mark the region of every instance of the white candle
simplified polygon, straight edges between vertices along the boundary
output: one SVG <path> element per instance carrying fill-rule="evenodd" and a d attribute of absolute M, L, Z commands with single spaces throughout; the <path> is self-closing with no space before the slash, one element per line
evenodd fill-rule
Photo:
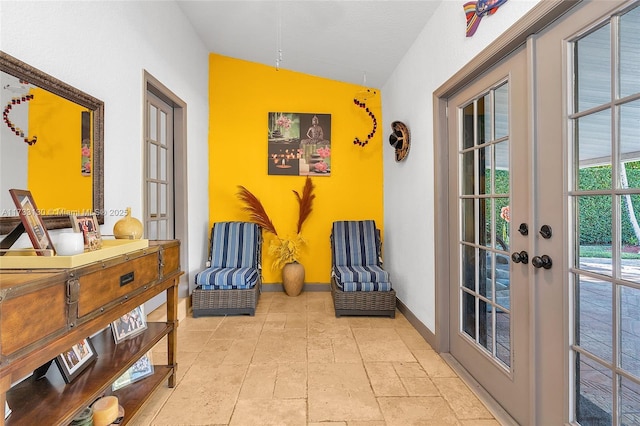
<path fill-rule="evenodd" d="M 69 256 L 83 253 L 84 249 L 84 238 L 82 232 L 67 232 L 65 233 L 60 233 L 57 237 L 55 246 L 57 255 Z"/>

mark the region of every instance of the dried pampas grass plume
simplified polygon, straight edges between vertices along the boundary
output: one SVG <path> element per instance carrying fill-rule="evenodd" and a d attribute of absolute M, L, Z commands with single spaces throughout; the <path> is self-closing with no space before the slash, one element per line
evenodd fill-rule
<path fill-rule="evenodd" d="M 312 211 L 312 204 L 315 197 L 313 193 L 314 186 L 309 176 L 307 176 L 304 187 L 302 193 L 302 197 L 298 192 L 293 190 L 299 204 L 299 217 L 297 227 L 297 233 L 300 234 L 302 226 Z"/>
<path fill-rule="evenodd" d="M 238 196 L 244 203 L 244 210 L 249 212 L 251 220 L 267 231 L 272 233 L 276 236 L 278 236 L 276 229 L 258 198 L 243 186 L 238 186 L 239 190 Z"/>

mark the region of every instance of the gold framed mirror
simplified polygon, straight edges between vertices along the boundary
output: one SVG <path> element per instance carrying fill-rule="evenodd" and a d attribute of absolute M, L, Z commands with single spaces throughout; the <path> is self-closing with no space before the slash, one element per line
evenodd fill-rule
<path fill-rule="evenodd" d="M 2 167 L 8 174 L 0 178 L 0 200 L 10 200 L 9 189 L 29 189 L 38 197 L 38 191 L 45 200 L 37 202 L 47 230 L 71 227 L 69 213 L 95 213 L 100 224 L 104 224 L 104 172 L 103 165 L 104 143 L 104 102 L 77 89 L 23 62 L 0 50 L 0 75 L 3 109 L 3 131 L 0 143 Z M 21 222 L 17 213 L 3 204 L 0 214 L 0 234 L 7 234 Z M 63 110 L 73 110 L 73 131 L 68 132 L 63 128 L 67 122 L 57 116 Z M 38 102 L 31 102 L 27 113 L 14 113 L 26 109 L 21 107 L 37 96 L 40 105 L 45 104 L 41 99 L 47 99 L 48 110 L 34 107 Z M 15 176 L 28 173 L 29 167 L 35 172 L 17 182 L 24 188 L 16 188 Z M 73 180 L 63 180 L 65 174 L 73 168 Z M 40 156 L 33 154 L 36 150 L 27 151 L 39 144 Z M 56 197 L 56 193 L 61 195 L 54 201 L 47 202 L 46 197 Z M 32 133 L 35 128 L 42 134 L 38 137 Z M 58 156 L 74 157 L 68 160 L 72 166 L 67 165 L 67 159 Z M 74 199 L 68 199 L 69 194 L 73 194 Z"/>

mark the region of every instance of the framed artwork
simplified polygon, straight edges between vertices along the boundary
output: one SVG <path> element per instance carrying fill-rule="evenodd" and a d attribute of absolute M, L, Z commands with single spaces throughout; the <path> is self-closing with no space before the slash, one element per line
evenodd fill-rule
<path fill-rule="evenodd" d="M 318 113 L 302 113 L 268 112 L 268 175 L 316 176 L 331 176 L 331 115 Z"/>
<path fill-rule="evenodd" d="M 126 339 L 134 336 L 144 331 L 147 327 L 146 319 L 144 313 L 144 305 L 141 305 L 125 314 L 111 324 L 113 336 L 116 344 Z"/>
<path fill-rule="evenodd" d="M 83 232 L 85 249 L 91 251 L 97 250 L 102 248 L 102 240 L 98 220 L 96 214 L 80 215 L 75 215 L 71 214 L 70 218 L 74 232 Z"/>
<path fill-rule="evenodd" d="M 58 366 L 66 383 L 70 383 L 87 368 L 89 364 L 97 358 L 97 354 L 89 338 L 86 338 L 61 354 L 55 358 L 56 363 Z"/>
<path fill-rule="evenodd" d="M 55 254 L 54 246 L 34 201 L 31 192 L 27 190 L 10 189 L 9 191 L 18 211 L 22 223 L 31 241 L 33 246 L 36 250 L 37 255 L 46 255 Z M 47 253 L 47 249 L 52 251 Z"/>
<path fill-rule="evenodd" d="M 151 375 L 153 375 L 154 371 L 152 360 L 151 351 L 144 355 L 135 363 L 121 376 L 112 384 L 112 391 L 115 391 Z"/>

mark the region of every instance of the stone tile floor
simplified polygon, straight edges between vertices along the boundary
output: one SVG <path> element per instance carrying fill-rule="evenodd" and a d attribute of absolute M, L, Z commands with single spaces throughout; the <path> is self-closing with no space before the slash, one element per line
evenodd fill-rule
<path fill-rule="evenodd" d="M 306 292 L 295 298 L 278 292 L 266 292 L 261 295 L 255 317 L 239 316 L 194 318 L 189 316 L 180 322 L 178 334 L 178 380 L 175 388 L 160 387 L 146 406 L 131 422 L 136 425 L 292 425 L 359 426 L 456 425 L 497 426 L 498 422 L 465 384 L 398 311 L 395 319 L 370 317 L 335 317 L 330 292 Z M 166 352 L 154 351 L 153 358 L 156 364 L 166 363 Z"/>

